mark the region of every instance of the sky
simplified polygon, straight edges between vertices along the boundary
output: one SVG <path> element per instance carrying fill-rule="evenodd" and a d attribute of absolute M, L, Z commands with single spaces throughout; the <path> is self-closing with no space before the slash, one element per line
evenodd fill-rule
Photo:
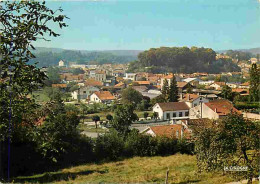
<path fill-rule="evenodd" d="M 61 30 L 53 27 L 61 36 L 57 38 L 53 38 L 51 42 L 37 41 L 35 46 L 82 50 L 143 50 L 165 46 L 170 47 L 192 46 L 213 48 L 214 50 L 237 49 L 253 48 L 260 47 L 260 0 L 139 0 L 65 0 L 47 1 L 46 5 L 54 10 L 60 7 L 64 10 L 63 13 L 71 19 L 65 20 L 69 26 Z"/>

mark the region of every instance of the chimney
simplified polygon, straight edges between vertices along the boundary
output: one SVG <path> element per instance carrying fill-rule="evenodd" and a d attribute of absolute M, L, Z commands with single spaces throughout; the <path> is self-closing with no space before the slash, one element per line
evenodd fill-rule
<path fill-rule="evenodd" d="M 190 94 L 188 94 L 188 100 L 190 100 Z"/>
<path fill-rule="evenodd" d="M 217 108 L 215 108 L 215 112 L 217 113 Z"/>

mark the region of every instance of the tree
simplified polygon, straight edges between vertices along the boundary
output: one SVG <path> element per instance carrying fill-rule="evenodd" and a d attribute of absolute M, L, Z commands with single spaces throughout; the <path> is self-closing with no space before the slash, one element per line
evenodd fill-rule
<path fill-rule="evenodd" d="M 31 133 L 33 134 L 34 121 L 39 117 L 33 119 L 37 106 L 33 99 L 28 98 L 28 95 L 39 88 L 39 86 L 43 86 L 43 82 L 47 76 L 34 65 L 28 64 L 29 60 L 35 57 L 31 51 L 34 49 L 33 42 L 39 39 L 46 39 L 46 35 L 53 37 L 60 36 L 47 26 L 50 25 L 57 25 L 61 28 L 65 27 L 64 19 L 67 17 L 58 13 L 63 11 L 60 7 L 56 12 L 46 6 L 45 2 L 31 1 L 0 1 L 0 7 L 0 77 L 1 81 L 0 86 L 0 99 L 2 108 L 0 110 L 0 120 L 1 124 L 0 129 L 0 138 L 1 146 L 0 150 L 7 150 L 7 141 L 11 142 L 11 146 L 15 146 L 15 142 L 19 142 L 21 146 L 27 141 L 27 137 Z M 0 165 L 0 170 L 7 172 L 6 163 Z M 0 178 L 6 177 L 9 178 L 9 174 L 0 172 Z M 22 122 L 24 124 L 28 124 L 28 126 L 21 126 Z M 14 152 L 12 159 L 16 156 Z M 5 154 L 3 151 L 0 156 Z M 1 157 L 5 160 L 8 158 Z M 11 120 L 9 124 L 9 116 Z"/>
<path fill-rule="evenodd" d="M 113 119 L 113 116 L 111 114 L 107 114 L 106 118 L 110 123 Z"/>
<path fill-rule="evenodd" d="M 129 88 L 124 89 L 122 93 L 122 103 L 126 105 L 128 105 L 133 104 L 135 108 L 141 101 L 142 99 L 142 94 L 131 87 L 127 87 Z"/>
<path fill-rule="evenodd" d="M 226 85 L 222 87 L 221 95 L 222 97 L 231 101 L 233 100 L 233 96 L 232 89 L 227 85 Z"/>
<path fill-rule="evenodd" d="M 158 96 L 150 100 L 152 101 L 150 102 L 152 106 L 156 104 L 157 103 L 162 103 L 167 102 L 163 95 L 162 94 Z"/>
<path fill-rule="evenodd" d="M 158 113 L 159 112 L 153 112 L 153 113 L 152 117 L 156 120 L 157 120 L 159 116 Z"/>
<path fill-rule="evenodd" d="M 129 130 L 131 123 L 137 120 L 138 120 L 138 116 L 134 113 L 134 106 L 132 105 L 121 105 L 120 107 L 119 105 L 115 111 L 114 118 L 112 122 L 112 127 L 116 130 L 122 135 L 126 135 L 128 132 L 129 134 L 130 128 Z"/>
<path fill-rule="evenodd" d="M 170 84 L 169 90 L 168 101 L 171 102 L 178 102 L 178 91 L 177 82 L 175 76 L 173 76 L 173 77 Z"/>
<path fill-rule="evenodd" d="M 143 115 L 143 116 L 146 120 L 149 114 L 148 112 L 144 112 Z"/>
<path fill-rule="evenodd" d="M 253 63 L 255 64 L 252 64 L 250 71 L 250 87 L 249 91 L 250 93 L 250 97 L 251 101 L 258 102 L 260 99 L 260 69 L 257 65 L 257 64 Z"/>
<path fill-rule="evenodd" d="M 162 90 L 162 94 L 165 99 L 168 99 L 169 90 L 169 86 L 168 81 L 167 79 L 164 79 Z"/>
<path fill-rule="evenodd" d="M 259 142 L 259 138 L 260 138 L 258 133 L 260 130 L 259 122 L 252 122 L 243 118 L 242 115 L 234 114 L 229 114 L 227 117 L 212 126 L 206 127 L 201 127 L 201 130 L 195 132 L 196 140 L 195 144 L 195 148 L 198 164 L 200 170 L 212 171 L 217 170 L 222 170 L 226 167 L 231 166 L 247 166 L 248 168 L 247 172 L 236 172 L 236 174 L 241 175 L 249 179 L 248 183 L 252 183 L 252 178 L 258 176 L 259 163 L 260 159 L 260 155 L 259 151 L 260 147 Z"/>
<path fill-rule="evenodd" d="M 96 115 L 92 117 L 92 119 L 95 123 L 95 126 L 97 130 L 97 122 L 100 121 L 100 117 L 97 115 Z"/>
<path fill-rule="evenodd" d="M 46 81 L 45 79 L 45 84 L 49 86 L 51 86 L 51 84 L 55 84 L 60 83 L 61 79 L 60 78 L 59 72 L 60 74 L 60 69 L 57 67 L 49 67 L 47 71 L 47 75 L 48 79 Z"/>

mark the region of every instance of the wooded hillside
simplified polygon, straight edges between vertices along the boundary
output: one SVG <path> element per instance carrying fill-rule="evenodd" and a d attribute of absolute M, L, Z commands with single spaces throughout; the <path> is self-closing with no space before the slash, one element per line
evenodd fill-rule
<path fill-rule="evenodd" d="M 138 61 L 132 62 L 129 67 L 129 72 L 146 71 L 158 73 L 156 72 L 181 72 L 185 73 L 202 72 L 215 73 L 231 71 L 240 71 L 240 68 L 229 59 L 216 60 L 216 52 L 210 48 L 204 48 L 190 47 L 192 48 L 184 47 L 162 47 L 158 48 L 152 48 L 143 52 L 138 55 Z"/>

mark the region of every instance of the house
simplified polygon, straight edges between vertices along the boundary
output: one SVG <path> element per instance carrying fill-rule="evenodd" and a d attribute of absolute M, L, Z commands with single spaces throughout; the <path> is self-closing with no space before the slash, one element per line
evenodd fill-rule
<path fill-rule="evenodd" d="M 67 88 L 67 84 L 52 84 L 52 88 L 62 88 L 63 89 Z"/>
<path fill-rule="evenodd" d="M 227 115 L 232 112 L 240 113 L 232 104 L 232 103 L 227 100 L 225 100 L 221 99 L 223 100 L 218 100 L 212 101 L 205 103 L 203 103 L 197 106 L 190 109 L 189 113 L 190 115 L 190 119 L 206 118 L 210 119 L 214 119 L 214 120 L 225 117 Z"/>
<path fill-rule="evenodd" d="M 174 75 L 173 74 L 169 74 L 169 75 L 161 77 L 161 85 L 160 83 L 161 87 L 162 90 L 165 79 L 167 80 L 169 85 L 171 84 L 172 79 Z M 176 75 L 175 78 L 177 82 L 177 83 L 181 81 L 180 77 Z"/>
<path fill-rule="evenodd" d="M 83 86 L 85 87 L 81 87 L 76 90 L 72 92 L 71 93 L 72 99 L 79 100 L 81 100 L 89 98 L 89 96 L 95 92 L 99 91 L 99 89 L 95 87 L 91 86 Z"/>
<path fill-rule="evenodd" d="M 65 62 L 62 60 L 60 60 L 58 66 L 60 67 L 64 67 L 65 66 Z"/>
<path fill-rule="evenodd" d="M 99 87 L 103 86 L 103 83 L 99 81 L 97 81 L 94 79 L 89 78 L 89 79 L 86 80 L 85 83 L 86 86 L 94 86 Z"/>
<path fill-rule="evenodd" d="M 241 84 L 240 83 L 239 88 L 248 89 L 250 88 L 250 82 L 246 82 Z"/>
<path fill-rule="evenodd" d="M 117 99 L 108 91 L 96 91 L 98 92 L 94 92 L 90 97 L 90 102 L 101 103 L 109 104 L 110 103 L 114 100 Z"/>
<path fill-rule="evenodd" d="M 221 90 L 224 85 L 225 87 L 226 83 L 224 82 L 215 82 L 209 85 L 209 86 L 217 90 Z"/>
<path fill-rule="evenodd" d="M 106 81 L 107 76 L 106 78 L 106 72 L 102 70 L 100 71 L 96 71 L 95 74 L 95 80 L 98 81 L 102 82 Z"/>
<path fill-rule="evenodd" d="M 233 87 L 232 92 L 237 93 L 238 93 L 243 96 L 245 96 L 249 95 L 249 89 L 238 88 L 234 88 Z"/>
<path fill-rule="evenodd" d="M 184 82 L 177 82 L 178 92 L 181 93 L 185 91 L 185 90 L 189 88 L 193 88 L 193 87 L 190 83 Z"/>
<path fill-rule="evenodd" d="M 153 112 L 157 112 L 158 114 L 158 118 L 161 120 L 173 120 L 188 119 L 189 117 L 189 109 L 190 109 L 188 105 L 184 102 L 168 102 L 166 103 L 156 103 L 153 107 Z"/>
<path fill-rule="evenodd" d="M 151 84 L 150 81 L 136 81 L 133 83 L 141 86 L 149 86 Z"/>
<path fill-rule="evenodd" d="M 136 73 L 125 73 L 125 75 L 124 79 L 126 80 L 130 80 L 135 81 L 136 79 Z"/>
<path fill-rule="evenodd" d="M 175 124 L 173 125 L 169 125 L 153 126 L 149 127 L 141 132 L 141 133 L 153 136 L 153 137 L 157 137 L 157 136 L 161 137 L 176 138 L 174 139 L 190 138 L 191 136 L 191 130 L 189 130 L 187 126 L 180 124 Z"/>
<path fill-rule="evenodd" d="M 202 96 L 200 96 L 196 94 L 181 94 L 180 97 L 179 101 L 182 102 L 186 102 L 187 105 L 191 108 L 192 108 L 202 103 L 210 102 L 209 101 L 209 100 Z"/>
<path fill-rule="evenodd" d="M 116 88 L 121 89 L 126 88 L 126 84 L 122 82 L 120 82 L 113 87 Z"/>
<path fill-rule="evenodd" d="M 201 80 L 197 78 L 188 78 L 184 79 L 181 81 L 189 83 L 193 86 L 197 86 L 200 84 L 198 83 L 202 81 Z"/>
<path fill-rule="evenodd" d="M 238 83 L 227 82 L 226 85 L 230 87 L 231 88 L 237 88 L 239 86 Z"/>

